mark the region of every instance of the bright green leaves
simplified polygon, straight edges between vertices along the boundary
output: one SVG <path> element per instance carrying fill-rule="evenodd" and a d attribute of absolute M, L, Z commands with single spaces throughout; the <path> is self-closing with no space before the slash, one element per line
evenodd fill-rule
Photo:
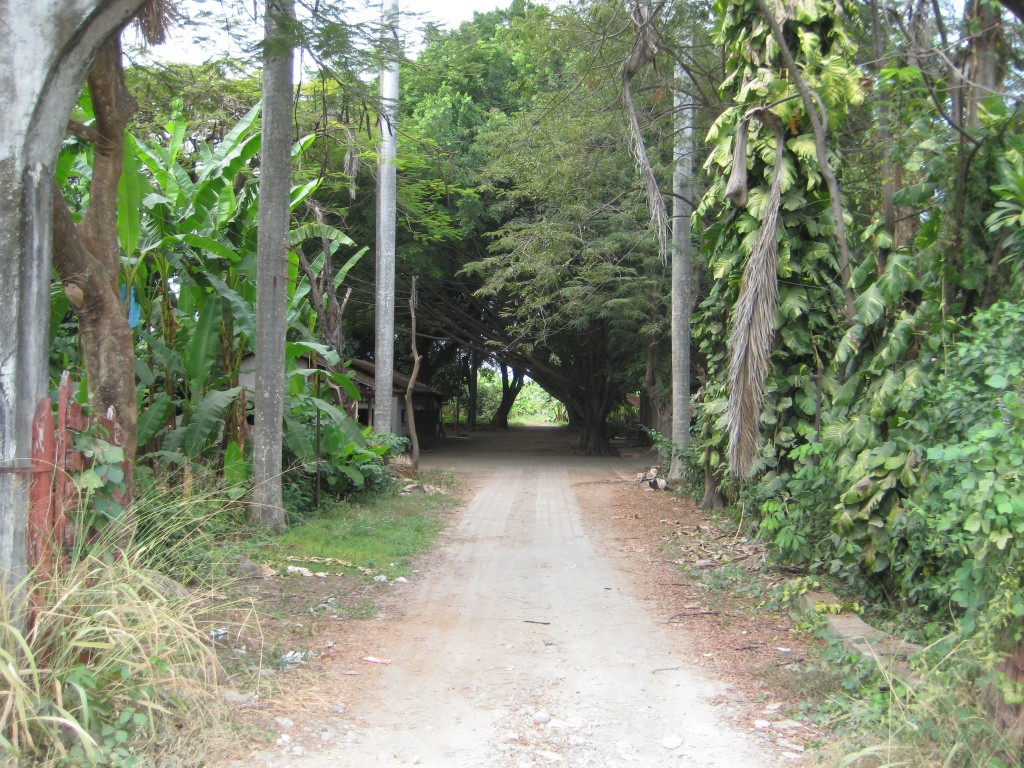
<path fill-rule="evenodd" d="M 938 607 L 951 600 L 973 624 L 973 612 L 990 607 L 1017 615 L 1013 607 L 1024 604 L 1024 469 L 1024 412 L 1018 394 L 1022 387 L 1021 360 L 1024 353 L 1024 306 L 1003 303 L 977 315 L 975 325 L 955 347 L 947 365 L 949 373 L 936 381 L 903 429 L 903 441 L 916 439 L 923 447 L 923 462 L 915 471 L 920 486 L 904 491 L 910 513 L 905 523 L 890 530 L 894 547 L 899 547 L 900 573 L 919 574 L 927 570 L 929 578 L 903 581 L 901 587 L 912 600 Z"/>
<path fill-rule="evenodd" d="M 117 210 L 117 224 L 120 245 L 123 253 L 127 255 L 134 254 L 142 234 L 142 218 L 143 198 L 148 186 L 141 167 L 133 138 L 126 135 L 124 145 L 123 167 L 118 187 Z"/>

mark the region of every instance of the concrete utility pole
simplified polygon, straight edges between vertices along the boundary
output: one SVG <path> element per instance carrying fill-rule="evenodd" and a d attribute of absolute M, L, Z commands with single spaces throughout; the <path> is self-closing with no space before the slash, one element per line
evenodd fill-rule
<path fill-rule="evenodd" d="M 397 119 L 399 92 L 399 60 L 401 52 L 398 27 L 399 9 L 398 0 L 384 0 L 382 14 L 382 51 L 385 61 L 381 73 L 381 106 L 378 124 L 380 132 L 378 156 L 376 290 L 375 335 L 375 382 L 374 431 L 380 433 L 393 432 L 392 417 L 394 356 L 396 231 L 396 193 Z"/>
<path fill-rule="evenodd" d="M 266 0 L 263 77 L 263 103 L 257 247 L 255 408 L 253 466 L 254 489 L 247 516 L 251 523 L 280 531 L 286 527 L 282 496 L 282 459 L 288 257 L 291 177 L 291 126 L 293 91 L 293 50 L 291 22 L 294 18 L 294 0 Z"/>
<path fill-rule="evenodd" d="M 0 47 L 0 93 L 5 94 L 0 111 L 0 469 L 0 589 L 6 589 L 26 575 L 28 494 L 28 474 L 17 470 L 29 466 L 31 422 L 39 399 L 47 394 L 50 282 L 52 247 L 52 193 L 55 164 L 70 113 L 98 51 L 142 7 L 144 0 L 39 0 L 16 2 L 0 1 L 0 24 L 5 44 Z"/>
<path fill-rule="evenodd" d="M 674 103 L 675 136 L 674 145 L 671 281 L 671 350 L 672 428 L 671 441 L 674 447 L 670 463 L 669 477 L 675 479 L 681 477 L 682 467 L 676 451 L 689 449 L 690 442 L 691 406 L 690 367 L 692 296 L 691 276 L 692 271 L 690 218 L 693 210 L 692 201 L 694 196 L 692 148 L 693 142 L 693 110 L 691 105 L 685 104 L 682 86 L 685 74 L 677 64 Z"/>

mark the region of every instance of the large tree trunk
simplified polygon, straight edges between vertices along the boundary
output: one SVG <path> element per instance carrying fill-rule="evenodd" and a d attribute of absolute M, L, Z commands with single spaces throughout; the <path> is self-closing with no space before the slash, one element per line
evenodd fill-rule
<path fill-rule="evenodd" d="M 606 398 L 600 397 L 595 398 L 586 397 L 582 398 L 569 398 L 565 402 L 571 426 L 579 432 L 578 448 L 584 455 L 603 456 L 617 455 L 617 451 L 610 446 L 607 428 L 607 419 L 610 405 Z"/>
<path fill-rule="evenodd" d="M 707 452 L 705 452 L 704 461 L 704 493 L 699 507 L 704 511 L 710 511 L 722 509 L 725 505 L 724 497 L 719 489 L 719 482 L 708 458 Z"/>
<path fill-rule="evenodd" d="M 253 464 L 254 490 L 247 517 L 251 523 L 279 531 L 286 527 L 282 497 L 282 432 L 285 381 L 285 345 L 291 174 L 291 110 L 293 91 L 293 49 L 291 24 L 294 18 L 294 0 L 266 0 L 263 87 L 263 115 L 260 171 L 257 254 L 255 409 Z"/>
<path fill-rule="evenodd" d="M 502 394 L 500 402 L 490 422 L 490 429 L 509 429 L 509 415 L 517 397 L 523 386 L 525 377 L 521 371 L 513 370 L 511 380 L 509 376 L 509 367 L 504 363 L 500 364 L 502 384 Z"/>
<path fill-rule="evenodd" d="M 467 366 L 467 385 L 468 391 L 467 414 L 467 425 L 470 430 L 477 428 L 478 412 L 478 390 L 480 359 L 480 354 L 475 350 L 470 350 Z"/>
<path fill-rule="evenodd" d="M 89 72 L 88 81 L 95 117 L 95 128 L 76 130 L 94 141 L 94 164 L 87 208 L 77 224 L 73 222 L 60 189 L 54 185 L 53 217 L 54 265 L 79 320 L 79 333 L 93 414 L 111 416 L 121 427 L 126 459 L 133 460 L 136 452 L 137 416 L 133 338 L 120 296 L 120 277 L 121 257 L 117 223 L 118 189 L 123 166 L 124 132 L 137 105 L 128 91 L 122 68 L 120 38 L 115 35 L 102 50 Z"/>
<path fill-rule="evenodd" d="M 653 13 L 648 0 L 638 0 L 630 16 L 636 28 L 631 51 L 623 67 L 622 89 L 624 107 L 631 136 L 631 149 L 645 188 L 652 224 L 655 229 L 659 245 L 659 253 L 664 264 L 667 260 L 669 225 L 666 207 L 653 168 L 649 159 L 632 92 L 632 78 L 654 60 L 657 50 L 653 20 L 654 16 L 663 6 L 659 5 Z"/>
<path fill-rule="evenodd" d="M 142 0 L 35 0 L 30 3 L 0 3 L 0 24 L 6 44 L 0 47 L 0 89 L 4 94 L 4 117 L 0 124 L 0 265 L 0 384 L 0 462 L 7 470 L 23 467 L 31 451 L 31 424 L 38 400 L 46 395 L 53 196 L 53 172 L 69 115 L 97 52 L 142 5 Z M 28 492 L 28 473 L 7 471 L 0 474 L 0 588 L 12 586 L 26 576 Z"/>
<path fill-rule="evenodd" d="M 379 121 L 380 136 L 378 161 L 376 297 L 375 340 L 375 376 L 374 431 L 381 433 L 392 432 L 392 399 L 394 360 L 396 196 L 397 182 L 396 158 L 397 150 L 397 119 L 399 92 L 399 75 L 398 0 L 385 0 L 382 11 L 385 37 L 382 41 L 386 63 L 380 76 L 381 110 Z"/>

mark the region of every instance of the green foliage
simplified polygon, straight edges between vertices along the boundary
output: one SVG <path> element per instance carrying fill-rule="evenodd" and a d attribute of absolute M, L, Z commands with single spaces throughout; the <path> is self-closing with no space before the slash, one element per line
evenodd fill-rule
<path fill-rule="evenodd" d="M 372 433 L 372 428 L 362 428 L 348 416 L 326 401 L 307 396 L 294 397 L 285 416 L 285 461 L 292 466 L 285 474 L 286 496 L 290 515 L 299 519 L 315 514 L 312 491 L 314 476 L 319 469 L 322 493 L 339 500 L 357 491 L 383 491 L 393 486 L 394 478 L 387 466 L 388 459 L 407 449 L 408 440 L 402 437 Z M 320 453 L 316 454 L 318 429 Z M 317 423 L 318 411 L 320 415 L 319 427 Z"/>
<path fill-rule="evenodd" d="M 908 502 L 906 530 L 907 544 L 899 563 L 900 586 L 910 599 L 934 607 L 952 605 L 961 617 L 963 631 L 970 632 L 979 620 L 989 629 L 1009 625 L 1015 639 L 1021 640 L 1018 619 L 1024 615 L 1024 567 L 1021 563 L 1024 549 L 1024 407 L 1020 396 L 1024 393 L 1024 304 L 1004 302 L 974 316 L 974 324 L 956 345 L 944 367 L 951 373 L 942 377 L 925 402 L 920 424 L 923 455 L 920 486 Z"/>
<path fill-rule="evenodd" d="M 1011 290 L 1019 294 L 1024 283 L 1024 156 L 1020 148 L 1012 148 L 999 161 L 1000 184 L 993 186 L 992 190 L 998 198 L 994 210 L 985 221 L 987 229 L 993 233 L 1007 233 L 1002 245 L 1009 251 L 1002 261 L 1010 266 Z"/>
<path fill-rule="evenodd" d="M 654 429 L 644 428 L 644 432 L 652 442 L 653 447 L 660 458 L 662 475 L 666 477 L 673 457 L 678 458 L 681 475 L 677 482 L 681 484 L 683 493 L 697 501 L 703 492 L 703 469 L 702 458 L 698 448 L 692 444 L 685 450 L 678 445 L 672 442 L 670 438 Z"/>
<path fill-rule="evenodd" d="M 73 449 L 81 452 L 89 467 L 72 474 L 72 479 L 81 496 L 79 504 L 76 508 L 75 523 L 80 534 L 77 545 L 83 547 L 87 539 L 102 533 L 112 526 L 124 525 L 127 513 L 118 499 L 127 492 L 124 464 L 125 458 L 123 449 L 100 437 L 94 428 L 75 435 L 72 440 Z"/>
<path fill-rule="evenodd" d="M 721 90 L 732 97 L 732 104 L 716 119 L 706 138 L 713 148 L 705 166 L 713 179 L 695 214 L 703 228 L 702 247 L 714 280 L 694 319 L 693 336 L 710 372 L 698 398 L 699 449 L 706 452 L 717 475 L 725 479 L 729 318 L 760 223 L 762 206 L 775 172 L 782 173 L 782 207 L 779 220 L 778 307 L 774 324 L 775 342 L 761 416 L 761 469 L 767 473 L 764 483 L 773 488 L 784 482 L 792 467 L 791 452 L 806 440 L 820 440 L 813 421 L 818 414 L 823 372 L 843 330 L 842 306 L 828 192 L 821 178 L 808 116 L 792 82 L 781 63 L 777 46 L 755 3 L 748 0 L 720 0 L 713 5 L 718 23 L 715 39 L 726 44 L 728 71 Z M 836 5 L 816 0 L 806 0 L 794 8 L 795 19 L 786 20 L 786 27 L 802 44 L 797 55 L 803 79 L 819 94 L 834 130 L 863 98 L 859 72 L 852 63 L 856 50 L 846 29 L 850 22 Z M 782 168 L 774 169 L 775 141 L 771 131 L 758 121 L 743 122 L 748 110 L 767 104 L 785 126 L 786 143 Z M 725 198 L 725 182 L 737 161 L 745 164 L 750 198 L 745 207 L 737 208 Z M 749 155 L 733 158 L 739 130 L 749 132 Z M 833 152 L 829 161 L 841 168 L 841 158 Z M 818 39 L 824 29 L 828 41 Z"/>
<path fill-rule="evenodd" d="M 786 483 L 784 496 L 774 496 L 764 501 L 761 507 L 762 518 L 759 531 L 761 537 L 772 542 L 784 559 L 804 565 L 820 566 L 828 557 L 834 544 L 827 516 L 820 514 L 820 509 L 830 507 L 834 496 L 835 476 L 832 457 L 824 452 L 822 443 L 810 441 L 793 448 L 787 455 L 796 468 Z"/>

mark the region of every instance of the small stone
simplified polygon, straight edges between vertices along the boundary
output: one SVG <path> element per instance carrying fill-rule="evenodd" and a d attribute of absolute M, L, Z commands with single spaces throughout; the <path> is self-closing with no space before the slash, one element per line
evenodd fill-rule
<path fill-rule="evenodd" d="M 412 765 L 418 765 L 421 763 L 421 759 L 419 755 L 415 755 L 409 760 L 409 764 Z"/>
<path fill-rule="evenodd" d="M 805 751 L 804 747 L 786 739 L 780 738 L 775 741 L 780 746 L 791 751 L 801 753 Z"/>
<path fill-rule="evenodd" d="M 342 702 L 339 702 L 329 707 L 328 711 L 335 714 L 344 714 L 346 710 L 346 704 Z"/>
<path fill-rule="evenodd" d="M 667 750 L 674 750 L 679 748 L 683 743 L 682 737 L 675 735 L 671 735 L 661 740 L 661 746 Z"/>
<path fill-rule="evenodd" d="M 280 727 L 288 729 L 294 727 L 295 723 L 290 719 L 286 717 L 276 717 L 275 721 Z"/>
<path fill-rule="evenodd" d="M 393 583 L 400 584 L 409 584 L 408 579 L 404 578 L 406 577 L 399 576 L 393 580 Z"/>
<path fill-rule="evenodd" d="M 257 695 L 253 692 L 243 694 L 233 689 L 227 688 L 221 688 L 220 691 L 221 698 L 229 704 L 237 706 L 245 706 L 254 703 L 257 699 Z"/>
<path fill-rule="evenodd" d="M 231 570 L 232 574 L 238 578 L 243 579 L 260 579 L 264 578 L 263 570 L 260 565 L 242 556 L 237 556 L 235 565 Z"/>
<path fill-rule="evenodd" d="M 562 761 L 562 756 L 556 753 L 544 750 L 536 750 L 535 753 L 538 756 L 548 761 L 553 763 Z"/>
<path fill-rule="evenodd" d="M 754 727 L 760 729 L 766 729 L 771 728 L 772 724 L 771 722 L 763 719 L 758 719 L 754 721 Z"/>
<path fill-rule="evenodd" d="M 546 724 L 550 722 L 552 718 L 550 714 L 545 710 L 538 710 L 533 716 L 533 721 L 538 724 Z"/>
<path fill-rule="evenodd" d="M 291 753 L 296 756 L 302 756 L 304 753 L 304 748 L 300 746 L 296 746 L 292 748 Z"/>
<path fill-rule="evenodd" d="M 385 574 L 380 574 L 373 577 L 373 581 L 377 583 L 388 583 L 388 578 Z"/>

